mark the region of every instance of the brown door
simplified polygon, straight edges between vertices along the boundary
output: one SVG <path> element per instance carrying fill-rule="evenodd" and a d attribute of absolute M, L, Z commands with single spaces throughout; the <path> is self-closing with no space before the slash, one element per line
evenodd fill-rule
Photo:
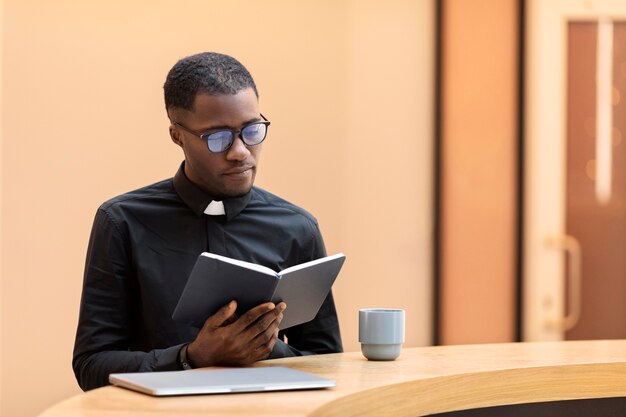
<path fill-rule="evenodd" d="M 565 333 L 566 340 L 626 338 L 626 145 L 624 141 L 626 133 L 626 21 L 571 21 L 567 26 L 567 63 L 566 196 L 565 212 L 566 234 L 578 240 L 581 250 L 581 313 L 577 324 Z M 607 134 L 604 143 L 598 126 L 606 122 Z M 604 88 L 608 91 L 605 98 L 599 90 Z"/>

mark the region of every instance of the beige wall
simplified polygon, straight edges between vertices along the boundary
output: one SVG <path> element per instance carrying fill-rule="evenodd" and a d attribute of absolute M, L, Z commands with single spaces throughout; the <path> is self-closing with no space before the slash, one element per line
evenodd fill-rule
<path fill-rule="evenodd" d="M 341 190 L 344 206 L 340 225 L 342 246 L 350 250 L 346 271 L 351 278 L 337 282 L 336 289 L 341 299 L 338 308 L 344 320 L 344 339 L 349 350 L 358 350 L 357 310 L 364 307 L 395 307 L 407 309 L 407 346 L 428 345 L 431 341 L 432 317 L 432 285 L 431 280 L 432 248 L 432 163 L 434 39 L 434 9 L 430 2 L 402 1 L 387 2 L 354 0 L 349 13 L 347 82 L 346 131 L 342 160 L 344 185 Z"/>
<path fill-rule="evenodd" d="M 350 1 L 322 0 L 306 1 L 270 0 L 262 2 L 234 1 L 138 1 L 4 0 L 2 68 L 2 174 L 0 322 L 2 378 L 0 412 L 2 416 L 33 416 L 47 406 L 79 391 L 70 367 L 86 244 L 95 209 L 107 198 L 172 175 L 183 155 L 169 140 L 161 88 L 166 72 L 179 57 L 204 50 L 226 51 L 244 61 L 255 77 L 261 91 L 261 109 L 272 121 L 271 135 L 264 147 L 258 184 L 312 211 L 319 219 L 330 252 L 344 251 L 349 259 L 335 288 L 346 350 L 358 350 L 356 320 L 358 307 L 388 306 L 407 308 L 407 346 L 430 343 L 431 179 L 433 11 L 431 0 Z"/>
<path fill-rule="evenodd" d="M 518 0 L 445 0 L 443 17 L 442 168 L 441 297 L 441 343 L 448 344 L 514 341 L 515 335 L 515 260 L 517 85 Z"/>
<path fill-rule="evenodd" d="M 3 404 L 3 342 L 3 317 L 4 315 L 3 300 L 3 237 L 2 229 L 3 203 L 3 195 L 2 191 L 3 173 L 2 143 L 0 141 L 0 416 L 2 416 Z M 3 59 L 4 55 L 3 50 L 3 35 L 4 31 L 0 29 L 0 140 L 2 135 L 3 127 Z M 3 28 L 4 16 L 4 4 L 3 0 L 0 0 L 0 28 Z"/>

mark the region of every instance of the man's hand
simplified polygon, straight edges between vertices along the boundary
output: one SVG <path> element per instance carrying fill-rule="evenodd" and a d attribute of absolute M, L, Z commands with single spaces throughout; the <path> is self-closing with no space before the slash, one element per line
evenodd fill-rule
<path fill-rule="evenodd" d="M 283 316 L 283 312 L 286 308 L 286 304 L 282 302 L 276 305 L 272 303 L 265 303 L 251 309 L 237 319 L 235 312 L 238 304 L 233 300 L 206 320 L 195 340 L 188 345 L 187 352 L 188 358 L 194 367 L 203 367 L 219 365 L 230 365 L 245 366 L 268 357 L 273 348 L 278 336 L 278 328 Z"/>

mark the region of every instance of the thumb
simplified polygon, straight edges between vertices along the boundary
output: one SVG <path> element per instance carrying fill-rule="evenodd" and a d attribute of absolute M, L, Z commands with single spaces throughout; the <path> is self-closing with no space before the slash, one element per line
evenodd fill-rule
<path fill-rule="evenodd" d="M 220 327 L 232 317 L 235 313 L 237 307 L 237 303 L 234 299 L 230 302 L 222 307 L 205 321 L 204 328 L 215 328 Z"/>

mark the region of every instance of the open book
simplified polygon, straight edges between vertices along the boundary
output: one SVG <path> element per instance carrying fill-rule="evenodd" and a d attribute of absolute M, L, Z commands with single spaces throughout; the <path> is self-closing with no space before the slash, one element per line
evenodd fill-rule
<path fill-rule="evenodd" d="M 204 252 L 198 258 L 172 316 L 174 320 L 184 322 L 197 327 L 202 327 L 206 319 L 234 299 L 238 303 L 237 314 L 242 314 L 254 307 L 269 301 L 276 303 L 283 301 L 288 305 L 279 328 L 283 329 L 312 320 L 316 315 L 329 292 L 345 260 L 345 256 L 341 253 L 290 267 L 278 273 L 267 267 L 210 253 Z"/>

